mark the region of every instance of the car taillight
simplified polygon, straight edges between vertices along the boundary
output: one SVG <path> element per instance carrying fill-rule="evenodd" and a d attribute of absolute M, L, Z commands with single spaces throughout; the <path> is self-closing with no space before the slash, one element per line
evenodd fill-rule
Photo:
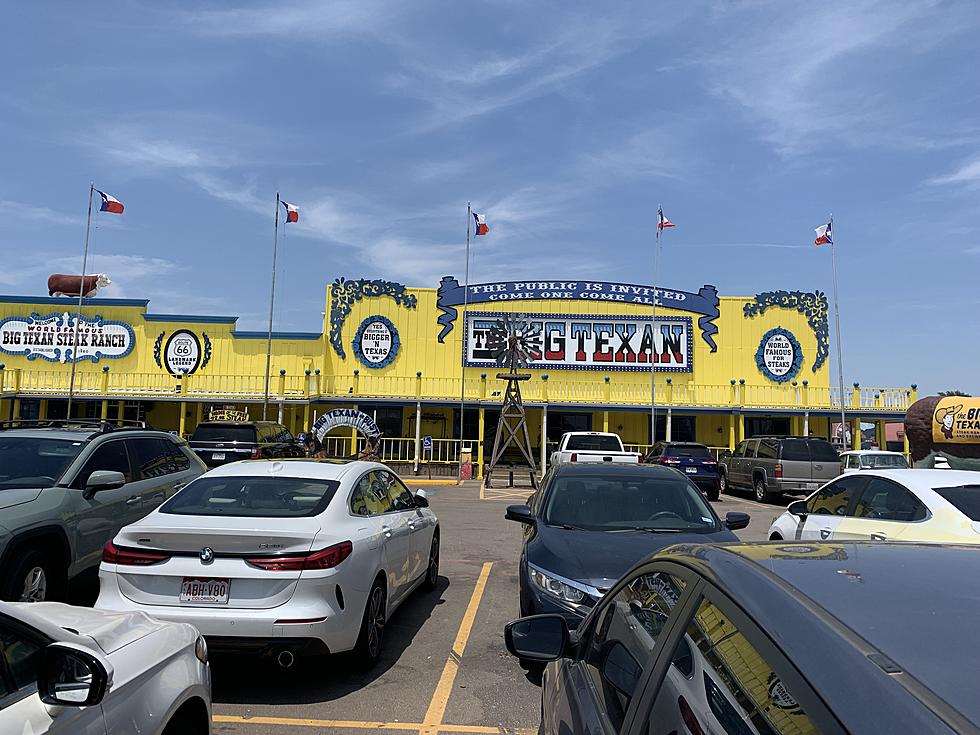
<path fill-rule="evenodd" d="M 110 541 L 104 546 L 102 557 L 102 561 L 106 563 L 125 565 L 147 566 L 163 562 L 170 559 L 169 555 L 159 553 L 128 549 L 121 549 L 117 547 Z"/>
<path fill-rule="evenodd" d="M 293 571 L 329 569 L 335 567 L 345 560 L 352 552 L 352 542 L 344 541 L 321 550 L 302 555 L 294 555 L 274 557 L 245 558 L 246 562 L 252 565 L 268 571 Z"/>
<path fill-rule="evenodd" d="M 776 478 L 782 478 L 783 474 L 783 467 L 781 463 L 776 463 L 774 467 L 774 473 Z"/>
<path fill-rule="evenodd" d="M 701 727 L 692 709 L 683 696 L 678 697 L 678 706 L 683 720 L 689 732 L 693 735 L 704 735 L 704 731 Z"/>
<path fill-rule="evenodd" d="M 577 460 L 577 454 L 573 453 L 570 457 L 570 462 L 576 462 Z"/>
<path fill-rule="evenodd" d="M 681 464 L 679 459 L 667 457 L 660 460 L 662 464 L 672 465 Z"/>
<path fill-rule="evenodd" d="M 260 448 L 256 447 L 251 450 L 250 459 L 262 459 Z"/>
<path fill-rule="evenodd" d="M 716 465 L 718 464 L 717 460 L 709 459 L 704 459 L 706 460 L 702 460 L 702 464 L 707 465 Z"/>

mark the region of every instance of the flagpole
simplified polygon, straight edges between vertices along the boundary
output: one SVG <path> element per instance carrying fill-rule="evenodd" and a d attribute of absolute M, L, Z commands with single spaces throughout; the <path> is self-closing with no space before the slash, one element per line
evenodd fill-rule
<path fill-rule="evenodd" d="M 67 412 L 67 418 L 71 420 L 71 413 L 73 401 L 74 387 L 77 365 L 78 339 L 82 305 L 85 289 L 85 279 L 89 247 L 90 231 L 92 212 L 92 204 L 94 192 L 94 182 L 90 182 L 85 241 L 83 255 L 82 271 L 80 280 L 78 304 L 75 319 L 72 347 L 72 357 Z"/>
<path fill-rule="evenodd" d="M 661 235 L 663 231 L 660 227 L 660 219 L 661 205 L 658 204 L 658 220 L 654 258 L 653 299 L 651 331 L 652 337 L 650 359 L 651 389 L 651 450 L 656 441 L 656 402 L 655 387 L 656 363 L 654 357 L 657 351 L 656 341 L 657 333 L 656 315 L 657 311 L 657 284 L 659 277 Z"/>
<path fill-rule="evenodd" d="M 280 206 L 280 195 L 277 191 L 276 200 L 276 209 L 274 231 L 274 242 L 272 262 L 271 289 L 268 327 L 265 378 L 264 399 L 262 416 L 265 421 L 268 413 L 271 358 L 271 344 L 272 340 L 276 271 L 279 214 Z"/>
<path fill-rule="evenodd" d="M 467 201 L 467 208 L 466 246 L 465 251 L 464 294 L 462 317 L 463 358 L 461 369 L 460 414 L 460 448 L 458 474 L 458 480 L 462 481 L 462 453 L 464 437 L 465 384 L 465 367 L 468 349 L 468 332 L 466 320 L 466 313 L 468 302 L 469 263 L 470 247 L 470 228 L 472 217 L 471 202 Z"/>
<path fill-rule="evenodd" d="M 842 361 L 842 349 L 838 289 L 838 282 L 836 256 L 836 232 L 833 226 L 833 215 L 831 214 L 829 220 L 831 236 L 831 242 L 833 277 L 834 301 L 837 348 L 838 373 L 839 381 L 841 421 L 841 445 L 845 445 L 847 423 L 846 425 L 844 383 Z"/>

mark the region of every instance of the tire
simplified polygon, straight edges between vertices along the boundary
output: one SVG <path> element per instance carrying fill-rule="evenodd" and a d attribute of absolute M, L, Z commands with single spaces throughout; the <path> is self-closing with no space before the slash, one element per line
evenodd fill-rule
<path fill-rule="evenodd" d="M 18 552 L 18 558 L 12 563 L 12 572 L 4 585 L 2 598 L 8 601 L 25 601 L 36 602 L 60 599 L 61 595 L 60 579 L 50 558 L 38 550 L 31 549 L 23 553 Z"/>
<path fill-rule="evenodd" d="M 421 586 L 422 590 L 429 592 L 436 590 L 438 584 L 439 568 L 440 536 L 437 530 L 433 535 L 430 551 L 428 565 L 425 578 Z"/>
<path fill-rule="evenodd" d="M 162 735 L 206 735 L 208 731 L 207 721 L 202 722 L 199 716 L 195 716 L 195 713 L 187 711 L 179 711 L 167 724 L 163 731 Z"/>
<path fill-rule="evenodd" d="M 727 477 L 727 473 L 724 471 L 720 471 L 719 476 L 718 487 L 719 493 L 728 493 L 729 489 Z"/>
<path fill-rule="evenodd" d="M 720 479 L 719 482 L 714 485 L 706 491 L 706 496 L 709 501 L 718 501 L 720 498 Z"/>
<path fill-rule="evenodd" d="M 385 622 L 386 595 L 383 579 L 379 578 L 375 582 L 369 593 L 358 638 L 354 650 L 355 661 L 357 666 L 363 670 L 368 670 L 374 667 L 380 658 L 382 653 Z"/>
<path fill-rule="evenodd" d="M 768 540 L 773 541 L 782 541 L 784 540 L 781 535 L 777 533 L 773 533 Z"/>
<path fill-rule="evenodd" d="M 771 503 L 775 497 L 775 494 L 768 492 L 765 481 L 760 477 L 756 477 L 754 481 L 754 494 L 757 501 L 761 503 Z"/>

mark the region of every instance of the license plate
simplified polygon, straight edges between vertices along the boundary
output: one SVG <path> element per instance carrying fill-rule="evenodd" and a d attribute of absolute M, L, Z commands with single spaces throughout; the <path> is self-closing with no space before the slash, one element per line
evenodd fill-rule
<path fill-rule="evenodd" d="M 696 474 L 697 472 L 697 468 L 695 467 L 686 467 L 685 470 L 688 474 Z"/>
<path fill-rule="evenodd" d="M 179 602 L 218 604 L 227 604 L 229 597 L 230 579 L 223 579 L 183 578 L 179 598 Z"/>
<path fill-rule="evenodd" d="M 212 459 L 215 460 L 224 460 L 226 456 L 224 452 L 215 452 L 213 453 L 212 454 Z"/>

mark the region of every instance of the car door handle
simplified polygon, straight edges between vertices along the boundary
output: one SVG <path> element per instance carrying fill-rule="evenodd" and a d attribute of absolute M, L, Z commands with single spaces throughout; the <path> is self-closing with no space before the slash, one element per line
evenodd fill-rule
<path fill-rule="evenodd" d="M 391 528 L 386 525 L 382 525 L 381 529 L 385 537 L 385 538 L 390 539 L 392 536 Z"/>
<path fill-rule="evenodd" d="M 176 492 L 182 490 L 187 484 L 188 483 L 180 482 L 182 483 L 178 483 L 173 486 L 173 491 Z"/>
<path fill-rule="evenodd" d="M 132 505 L 136 504 L 140 502 L 140 497 L 138 496 L 131 496 L 125 501 L 127 505 Z"/>
<path fill-rule="evenodd" d="M 831 533 L 832 532 L 828 529 L 820 529 L 820 535 L 822 539 L 826 539 L 830 537 Z"/>
<path fill-rule="evenodd" d="M 814 464 L 813 467 L 818 470 L 822 470 L 823 468 L 822 464 Z"/>
<path fill-rule="evenodd" d="M 880 541 L 886 541 L 887 537 L 884 533 L 871 533 L 870 536 L 871 540 Z"/>

